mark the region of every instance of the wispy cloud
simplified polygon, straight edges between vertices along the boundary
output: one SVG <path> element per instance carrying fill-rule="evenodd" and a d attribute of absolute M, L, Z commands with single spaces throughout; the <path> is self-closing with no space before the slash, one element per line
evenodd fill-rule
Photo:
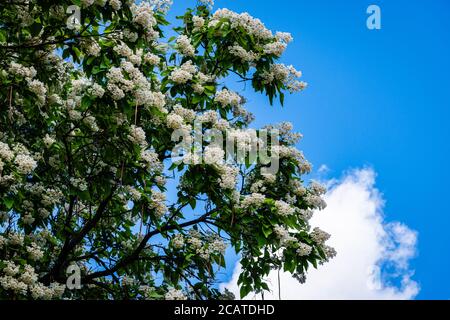
<path fill-rule="evenodd" d="M 418 283 L 412 279 L 413 272 L 410 267 L 410 261 L 417 253 L 417 233 L 400 222 L 385 222 L 383 213 L 384 201 L 382 196 L 375 186 L 375 172 L 370 168 L 349 171 L 342 179 L 328 181 L 329 191 L 326 196 L 327 208 L 323 211 L 317 212 L 311 222 L 332 234 L 329 244 L 335 248 L 338 253 L 337 257 L 317 270 L 311 268 L 305 284 L 300 284 L 287 273 L 281 273 L 280 277 L 281 295 L 282 299 L 412 299 L 419 293 Z M 278 277 L 276 272 L 272 272 L 268 278 L 271 284 L 271 293 L 265 295 L 266 299 L 278 299 Z M 239 296 L 236 283 L 241 267 L 237 265 L 232 280 L 225 286 Z M 249 298 L 261 298 L 254 296 L 250 295 Z"/>

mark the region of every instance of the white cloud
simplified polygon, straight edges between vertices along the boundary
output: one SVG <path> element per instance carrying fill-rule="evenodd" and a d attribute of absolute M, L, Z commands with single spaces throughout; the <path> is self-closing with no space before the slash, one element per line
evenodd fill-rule
<path fill-rule="evenodd" d="M 400 222 L 385 222 L 383 213 L 384 201 L 380 193 L 375 186 L 375 172 L 369 168 L 365 168 L 348 172 L 342 179 L 328 181 L 329 191 L 326 196 L 327 208 L 320 212 L 316 213 L 310 223 L 314 226 L 319 226 L 333 236 L 327 243 L 337 249 L 338 255 L 328 263 L 321 266 L 316 270 L 311 268 L 307 276 L 306 284 L 300 284 L 287 273 L 281 273 L 281 299 L 413 299 L 419 291 L 419 285 L 410 277 L 414 274 L 409 265 L 409 261 L 416 255 L 417 233 Z M 278 279 L 277 274 L 274 270 L 268 277 L 272 292 L 264 294 L 266 299 L 278 299 Z M 239 291 L 236 284 L 237 278 L 240 272 L 240 265 L 237 265 L 232 279 L 229 284 L 223 285 L 239 296 Z M 260 298 L 254 297 L 250 294 L 247 298 Z"/>
<path fill-rule="evenodd" d="M 330 171 L 329 167 L 325 164 L 323 164 L 319 167 L 318 172 L 320 174 L 324 174 L 329 172 Z"/>

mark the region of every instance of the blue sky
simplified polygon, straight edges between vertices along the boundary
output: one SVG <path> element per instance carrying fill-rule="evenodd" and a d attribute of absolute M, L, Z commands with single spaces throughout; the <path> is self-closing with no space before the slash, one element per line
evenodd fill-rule
<path fill-rule="evenodd" d="M 450 57 L 450 2 L 443 0 L 419 1 L 378 1 L 350 0 L 346 1 L 302 0 L 279 1 L 271 0 L 216 0 L 215 8 L 226 7 L 238 12 L 246 11 L 259 18 L 272 30 L 292 32 L 295 40 L 290 45 L 282 61 L 294 65 L 303 72 L 303 79 L 309 83 L 308 89 L 302 93 L 286 97 L 284 109 L 277 105 L 270 107 L 265 97 L 246 91 L 249 109 L 255 113 L 257 126 L 289 119 L 305 137 L 299 146 L 317 170 L 322 163 L 329 167 L 328 177 L 339 177 L 349 169 L 370 166 L 377 172 L 377 186 L 386 201 L 384 212 L 387 219 L 401 221 L 419 233 L 418 256 L 411 262 L 415 273 L 414 278 L 420 285 L 419 299 L 450 299 L 450 251 L 448 246 L 450 242 L 450 213 L 446 203 L 446 187 L 450 171 L 447 167 L 449 128 L 446 122 L 450 114 Z M 380 5 L 382 17 L 382 30 L 368 30 L 366 26 L 366 8 L 371 4 Z M 185 5 L 196 1 L 175 1 L 171 15 L 178 14 Z"/>

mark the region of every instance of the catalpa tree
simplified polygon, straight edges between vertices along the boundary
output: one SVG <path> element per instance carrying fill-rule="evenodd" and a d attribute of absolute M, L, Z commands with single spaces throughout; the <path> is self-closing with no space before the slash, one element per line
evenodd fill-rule
<path fill-rule="evenodd" d="M 0 6 L 0 299 L 207 299 L 224 298 L 217 288 L 217 273 L 225 267 L 224 252 L 229 247 L 241 256 L 242 272 L 239 279 L 241 297 L 269 289 L 263 278 L 273 269 L 288 271 L 302 282 L 310 265 L 317 266 L 335 255 L 334 250 L 324 244 L 329 235 L 317 228 L 311 230 L 308 222 L 314 210 L 324 208 L 324 188 L 314 181 L 305 185 L 301 177 L 312 168 L 295 146 L 301 135 L 292 132 L 289 122 L 252 131 L 249 125 L 254 117 L 244 108 L 245 98 L 226 85 L 238 81 L 267 96 L 271 105 L 275 98 L 283 103 L 285 94 L 303 90 L 307 84 L 299 80 L 301 73 L 294 68 L 277 62 L 292 39 L 290 34 L 268 30 L 260 20 L 225 9 L 213 10 L 211 1 L 202 1 L 179 17 L 173 28 L 165 18 L 170 1 L 68 0 L 5 0 Z M 231 138 L 239 153 L 225 152 Z M 266 139 L 261 138 L 267 132 L 277 132 Z M 259 154 L 250 159 L 256 145 Z M 227 139 L 212 139 L 221 135 Z"/>

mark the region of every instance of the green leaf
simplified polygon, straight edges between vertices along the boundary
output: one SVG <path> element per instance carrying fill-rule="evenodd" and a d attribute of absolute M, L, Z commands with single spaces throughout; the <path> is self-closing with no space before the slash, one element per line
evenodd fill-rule
<path fill-rule="evenodd" d="M 271 230 L 273 229 L 265 225 L 263 225 L 262 228 L 263 233 L 266 238 L 268 238 L 268 236 L 272 234 L 273 231 Z"/>
<path fill-rule="evenodd" d="M 250 293 L 252 289 L 250 285 L 243 285 L 240 289 L 240 295 L 241 299 L 248 295 Z"/>
<path fill-rule="evenodd" d="M 4 201 L 3 202 L 7 209 L 9 210 L 13 207 L 14 203 L 14 199 L 12 198 L 6 198 L 2 200 Z"/>

